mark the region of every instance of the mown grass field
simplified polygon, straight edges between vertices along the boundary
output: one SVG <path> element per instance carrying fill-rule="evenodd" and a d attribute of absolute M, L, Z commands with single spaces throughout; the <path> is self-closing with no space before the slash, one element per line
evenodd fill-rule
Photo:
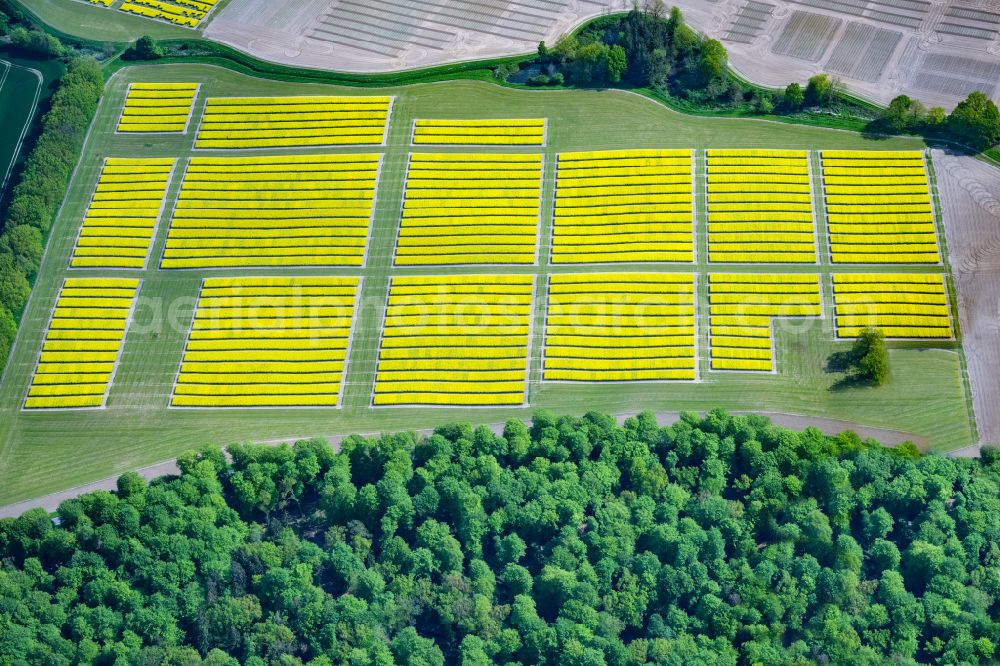
<path fill-rule="evenodd" d="M 24 7 L 49 26 L 62 33 L 85 39 L 96 41 L 127 42 L 133 41 L 143 35 L 149 35 L 157 39 L 179 39 L 190 38 L 200 35 L 198 31 L 181 27 L 165 21 L 148 19 L 112 8 L 90 3 L 86 0 L 20 0 Z"/>
<path fill-rule="evenodd" d="M 384 91 L 395 96 L 366 266 L 362 269 L 322 269 L 162 271 L 157 268 L 170 216 L 162 217 L 147 270 L 127 272 L 143 278 L 142 294 L 105 410 L 29 413 L 20 410 L 59 285 L 67 273 L 75 238 L 104 157 L 190 157 L 194 130 L 183 136 L 116 136 L 113 132 L 129 81 L 192 81 L 204 84 L 191 126 L 197 126 L 206 95 L 297 94 L 367 94 L 358 90 L 253 79 L 202 64 L 126 67 L 110 81 L 63 208 L 54 227 L 43 265 L 0 389 L 0 504 L 40 495 L 169 458 L 198 445 L 430 427 L 453 419 L 493 424 L 544 406 L 560 412 L 710 409 L 761 410 L 827 417 L 909 433 L 932 450 L 945 451 L 971 444 L 974 434 L 958 343 L 928 349 L 916 343 L 892 343 L 892 380 L 886 387 L 830 390 L 838 377 L 824 372 L 825 358 L 849 344 L 834 342 L 829 281 L 824 279 L 825 318 L 777 324 L 777 374 L 712 373 L 707 368 L 707 327 L 699 327 L 700 382 L 582 385 L 540 382 L 544 300 L 537 299 L 529 368 L 529 407 L 511 409 L 369 408 L 389 275 L 503 271 L 535 274 L 541 282 L 549 272 L 628 271 L 628 266 L 582 268 L 548 266 L 555 157 L 559 151 L 631 148 L 680 148 L 915 149 L 923 147 L 917 139 L 868 140 L 851 133 L 775 123 L 682 116 L 636 94 L 592 91 L 552 92 L 516 91 L 476 82 L 429 84 Z M 167 408 L 201 279 L 206 276 L 275 274 L 293 275 L 361 275 L 365 279 L 340 409 L 178 410 Z M 547 117 L 540 265 L 514 268 L 390 269 L 408 152 L 441 148 L 409 148 L 413 118 Z M 696 193 L 698 264 L 630 267 L 639 270 L 706 271 L 704 192 Z M 826 253 L 825 221 L 819 216 L 821 266 L 781 266 L 778 271 L 831 273 Z M 707 319 L 706 276 L 699 277 L 699 321 Z M 178 169 L 167 192 L 167 209 L 176 198 L 182 169 Z M 716 270 L 766 272 L 769 266 L 724 266 Z M 125 275 L 111 271 L 73 270 L 74 275 Z M 697 166 L 704 170 L 704 153 L 698 152 Z M 912 270 L 940 272 L 940 266 Z"/>

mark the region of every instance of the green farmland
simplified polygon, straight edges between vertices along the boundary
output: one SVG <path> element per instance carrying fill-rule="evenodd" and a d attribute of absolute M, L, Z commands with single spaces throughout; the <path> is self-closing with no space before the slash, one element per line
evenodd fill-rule
<path fill-rule="evenodd" d="M 838 377 L 823 370 L 827 356 L 850 345 L 834 341 L 829 280 L 823 278 L 825 318 L 776 325 L 777 374 L 712 373 L 702 353 L 698 382 L 572 385 L 541 382 L 544 299 L 536 299 L 529 363 L 529 406 L 508 409 L 370 408 L 380 330 L 390 275 L 504 272 L 534 274 L 541 284 L 549 273 L 645 270 L 699 273 L 699 320 L 707 318 L 704 192 L 696 192 L 697 265 L 548 266 L 556 154 L 562 151 L 637 148 L 697 148 L 696 168 L 703 172 L 705 148 L 866 149 L 921 149 L 921 140 L 899 138 L 874 142 L 854 133 L 759 121 L 682 116 L 641 96 L 622 92 L 574 91 L 517 91 L 477 82 L 453 82 L 380 90 L 395 97 L 384 157 L 366 266 L 361 269 L 244 269 L 200 271 L 159 271 L 170 215 L 161 216 L 148 268 L 138 271 L 68 270 L 69 258 L 104 157 L 180 157 L 182 162 L 193 154 L 194 129 L 183 135 L 125 136 L 113 133 L 130 81 L 200 82 L 202 86 L 190 127 L 198 127 L 206 96 L 326 94 L 373 94 L 369 91 L 254 79 L 206 65 L 163 65 L 122 69 L 111 79 L 57 221 L 0 390 L 0 504 L 46 493 L 163 460 L 198 445 L 431 427 L 451 419 L 493 424 L 544 406 L 566 414 L 597 410 L 611 413 L 644 409 L 667 411 L 727 408 L 819 416 L 905 432 L 932 451 L 961 448 L 976 440 L 959 344 L 889 343 L 893 379 L 884 387 L 831 390 Z M 167 409 L 202 277 L 266 275 L 361 275 L 362 293 L 340 409 L 196 410 Z M 539 266 L 405 269 L 391 267 L 408 153 L 412 150 L 442 151 L 438 148 L 411 148 L 409 133 L 414 118 L 547 117 L 548 145 L 543 149 L 545 160 Z M 21 408 L 60 283 L 68 276 L 129 276 L 143 279 L 139 301 L 105 410 L 28 413 Z M 818 217 L 821 265 L 773 267 L 782 272 L 832 273 L 824 239 L 826 221 Z M 167 192 L 167 211 L 178 194 L 183 168 L 177 168 Z M 768 266 L 725 265 L 723 272 L 767 272 Z M 698 349 L 708 349 L 707 327 L 699 326 Z M 368 152 L 367 147 L 289 152 Z M 941 272 L 938 266 L 898 270 Z M 890 269 L 867 267 L 857 272 Z"/>
<path fill-rule="evenodd" d="M 35 116 L 37 110 L 51 93 L 45 86 L 53 76 L 57 75 L 61 68 L 58 63 L 48 61 L 39 63 L 29 59 L 13 57 L 6 52 L 0 56 L 0 185 L 7 181 L 19 157 L 24 157 L 20 153 L 26 139 L 30 139 L 30 125 Z"/>

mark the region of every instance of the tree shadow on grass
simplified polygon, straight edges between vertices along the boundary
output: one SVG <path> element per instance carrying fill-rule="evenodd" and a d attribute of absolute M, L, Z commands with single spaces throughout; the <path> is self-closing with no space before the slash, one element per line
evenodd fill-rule
<path fill-rule="evenodd" d="M 832 392 L 838 392 L 856 388 L 870 387 L 874 385 L 869 379 L 858 375 L 853 371 L 859 359 L 859 355 L 852 349 L 833 353 L 828 357 L 824 372 L 832 374 L 844 374 L 827 389 Z"/>
<path fill-rule="evenodd" d="M 879 119 L 868 122 L 861 131 L 862 136 L 866 139 L 876 141 L 884 141 L 894 137 L 895 133 Z"/>

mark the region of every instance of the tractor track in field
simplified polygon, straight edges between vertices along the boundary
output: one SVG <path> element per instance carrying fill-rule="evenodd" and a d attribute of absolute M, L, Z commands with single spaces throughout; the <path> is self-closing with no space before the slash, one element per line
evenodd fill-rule
<path fill-rule="evenodd" d="M 1000 199 L 998 185 L 1000 173 L 996 168 L 971 158 L 952 155 L 936 148 L 932 153 L 938 177 L 938 188 L 943 211 L 952 272 L 957 296 L 959 321 L 979 435 L 982 443 L 1000 443 L 1000 363 Z"/>

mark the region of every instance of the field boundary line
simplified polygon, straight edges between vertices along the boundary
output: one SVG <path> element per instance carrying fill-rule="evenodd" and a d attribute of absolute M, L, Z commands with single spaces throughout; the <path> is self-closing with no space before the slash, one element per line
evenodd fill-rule
<path fill-rule="evenodd" d="M 106 167 L 109 158 L 106 155 L 102 160 L 97 173 L 97 179 L 90 194 L 87 202 L 83 209 L 83 215 L 81 219 L 72 243 L 72 248 L 69 259 L 69 264 L 66 271 L 71 271 L 74 269 L 73 262 L 75 258 L 82 232 L 91 208 Z"/>
<path fill-rule="evenodd" d="M 181 133 L 187 135 L 191 128 L 191 124 L 194 116 L 194 112 L 202 89 L 202 82 L 196 82 L 196 87 L 190 104 L 188 110 L 186 122 L 184 128 Z"/>
<path fill-rule="evenodd" d="M 41 344 L 35 357 L 28 379 L 28 385 L 23 398 L 20 402 L 20 411 L 26 411 L 26 403 L 39 365 L 42 351 L 47 340 L 55 310 L 57 307 L 66 283 L 68 277 L 63 277 L 55 296 L 55 299 L 44 321 L 45 327 L 42 335 Z"/>
<path fill-rule="evenodd" d="M 352 318 L 350 327 L 348 332 L 343 365 L 341 371 L 341 377 L 340 386 L 338 390 L 336 409 L 345 409 L 345 390 L 347 386 L 347 381 L 348 371 L 351 360 L 351 353 L 359 318 L 359 312 L 361 308 L 363 290 L 365 277 L 359 275 L 356 279 L 354 305 L 352 311 Z"/>
<path fill-rule="evenodd" d="M 376 220 L 376 211 L 379 198 L 381 178 L 387 155 L 384 151 L 377 153 L 378 158 L 378 162 L 371 200 L 370 204 L 371 208 L 368 220 L 368 224 L 364 249 L 361 263 L 358 268 L 363 271 L 369 268 L 368 263 Z"/>
<path fill-rule="evenodd" d="M 201 298 L 205 287 L 205 283 L 208 278 L 202 276 L 198 289 L 198 293 L 192 311 L 191 322 L 186 333 L 172 384 L 167 399 L 166 409 L 180 409 L 173 406 L 173 400 L 175 396 L 179 379 L 188 349 L 200 305 Z"/>
<path fill-rule="evenodd" d="M 546 155 L 543 151 L 539 156 L 539 191 L 537 199 L 537 218 L 534 236 L 534 248 L 532 266 L 541 267 L 541 245 L 543 230 L 543 224 L 545 196 Z M 553 182 L 553 224 L 554 226 L 555 188 L 555 182 Z M 555 174 L 552 180 L 555 181 Z"/>
<path fill-rule="evenodd" d="M 157 238 L 157 234 L 160 227 L 165 221 L 168 210 L 168 202 L 170 186 L 174 180 L 180 158 L 175 157 L 172 161 L 171 169 L 167 177 L 161 197 L 160 208 L 156 217 L 151 231 L 146 254 L 142 269 L 144 271 L 149 270 L 149 264 L 153 256 L 153 252 Z M 174 206 L 170 208 L 171 214 L 175 208 L 178 197 L 174 197 Z M 188 163 L 184 164 L 184 175 L 186 176 Z M 166 249 L 166 239 L 164 239 L 164 253 Z M 169 234 L 169 225 L 167 233 Z M 172 221 L 172 213 L 170 217 Z"/>
<path fill-rule="evenodd" d="M 529 405 L 529 393 L 531 381 L 531 365 L 532 351 L 534 336 L 535 312 L 536 303 L 539 296 L 539 276 L 533 273 L 531 277 L 532 295 L 528 318 L 528 328 L 524 353 L 525 368 L 524 371 L 524 379 L 523 400 L 520 406 L 525 407 Z"/>
<path fill-rule="evenodd" d="M 23 344 L 22 339 L 24 335 L 22 324 L 37 297 L 38 288 L 36 289 L 38 277 L 44 274 L 46 269 L 51 261 L 51 248 L 53 244 L 53 232 L 58 222 L 62 217 L 70 193 L 73 189 L 93 134 L 93 130 L 98 118 L 101 104 L 105 102 L 106 96 L 103 92 L 98 104 L 98 108 L 89 123 L 83 144 L 61 202 L 52 220 L 48 238 L 43 251 L 36 274 L 36 278 L 18 322 L 17 336 L 11 346 L 4 364 L 3 371 L 0 375 L 0 382 L 7 381 L 13 357 L 19 341 Z M 6 461 L 17 444 L 8 447 L 0 462 Z M 105 85 L 105 92 L 111 79 Z M 57 276 L 63 271 L 56 271 Z M 117 71 L 111 78 L 117 75 Z M 48 318 L 51 319 L 51 311 Z M 40 72 L 35 72 L 40 76 Z"/>
<path fill-rule="evenodd" d="M 127 133 L 119 132 L 118 128 L 120 127 L 123 119 L 124 118 L 125 108 L 135 82 L 130 81 L 127 86 L 123 100 L 117 116 L 114 121 L 114 129 L 112 134 L 117 136 L 132 133 Z"/>
<path fill-rule="evenodd" d="M 128 333 L 132 326 L 135 311 L 144 282 L 143 278 L 139 278 L 131 301 L 129 311 L 126 318 L 125 327 L 122 334 L 122 338 L 118 348 L 114 364 L 106 386 L 101 407 L 102 409 L 106 409 L 111 392 L 120 364 L 124 351 L 127 340 Z"/>
<path fill-rule="evenodd" d="M 391 297 L 394 277 L 391 273 L 387 273 L 386 277 L 387 285 L 385 291 L 385 295 L 378 324 L 378 334 L 377 345 L 374 349 L 374 362 L 375 366 L 373 370 L 371 387 L 368 398 L 368 407 L 373 409 L 377 407 L 375 402 L 382 348 L 388 314 L 388 309 Z"/>

